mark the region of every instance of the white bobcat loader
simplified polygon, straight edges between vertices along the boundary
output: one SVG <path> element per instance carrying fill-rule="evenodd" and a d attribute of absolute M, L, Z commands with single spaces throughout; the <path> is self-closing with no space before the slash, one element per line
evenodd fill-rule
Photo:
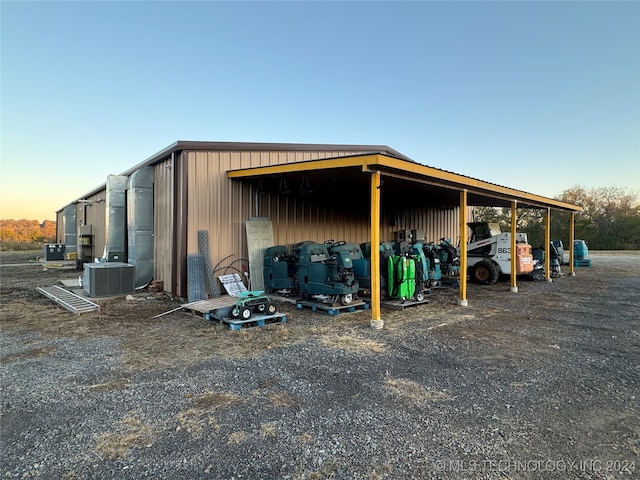
<path fill-rule="evenodd" d="M 495 284 L 501 274 L 511 275 L 511 233 L 503 233 L 497 223 L 479 222 L 472 222 L 468 224 L 472 231 L 470 242 L 467 246 L 467 258 L 468 272 L 472 281 L 484 284 Z M 534 264 L 531 245 L 527 243 L 527 233 L 516 233 L 516 275 L 523 275 L 531 273 L 534 268 Z"/>

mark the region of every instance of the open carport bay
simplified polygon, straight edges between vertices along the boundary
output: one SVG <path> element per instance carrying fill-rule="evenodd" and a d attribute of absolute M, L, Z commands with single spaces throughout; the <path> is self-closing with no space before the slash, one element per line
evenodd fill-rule
<path fill-rule="evenodd" d="M 24 255 L 2 253 L 1 276 L 2 410 L 0 420 L 0 462 L 3 478 L 119 479 L 124 478 L 528 478 L 637 478 L 640 471 L 640 311 L 640 255 L 592 256 L 592 268 L 577 268 L 577 276 L 547 282 L 521 282 L 519 294 L 510 293 L 507 281 L 493 286 L 469 285 L 469 308 L 457 307 L 457 289 L 435 289 L 428 304 L 399 311 L 383 310 L 384 329 L 370 329 L 368 311 L 332 316 L 279 303 L 289 320 L 284 325 L 234 332 L 182 311 L 153 318 L 180 305 L 165 297 L 139 292 L 134 299 L 100 299 L 101 311 L 76 316 L 60 309 L 34 289 L 77 276 L 77 271 L 44 271 Z"/>

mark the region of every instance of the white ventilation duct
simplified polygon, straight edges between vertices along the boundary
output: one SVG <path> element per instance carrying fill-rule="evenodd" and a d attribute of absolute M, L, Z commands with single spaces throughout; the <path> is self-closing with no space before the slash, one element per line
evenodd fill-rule
<path fill-rule="evenodd" d="M 153 278 L 154 270 L 153 260 L 154 248 L 153 188 L 154 182 L 154 171 L 152 167 L 146 166 L 135 172 L 131 175 L 128 181 L 127 208 L 128 263 L 135 265 L 135 288 L 141 288 L 150 283 Z"/>
<path fill-rule="evenodd" d="M 105 217 L 106 231 L 105 248 L 103 257 L 108 262 L 126 262 L 126 235 L 125 231 L 126 225 L 126 191 L 128 176 L 112 175 L 108 175 L 106 185 L 106 204 Z"/>

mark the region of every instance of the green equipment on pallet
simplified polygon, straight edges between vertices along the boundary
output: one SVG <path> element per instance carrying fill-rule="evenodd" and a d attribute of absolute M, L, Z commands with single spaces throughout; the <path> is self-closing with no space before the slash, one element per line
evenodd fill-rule
<path fill-rule="evenodd" d="M 403 255 L 396 255 L 388 257 L 387 269 L 388 293 L 390 298 L 398 298 L 403 302 L 409 299 L 413 299 L 420 301 L 424 301 L 424 294 L 421 287 L 422 282 L 417 283 L 416 268 L 416 257 L 407 253 Z"/>

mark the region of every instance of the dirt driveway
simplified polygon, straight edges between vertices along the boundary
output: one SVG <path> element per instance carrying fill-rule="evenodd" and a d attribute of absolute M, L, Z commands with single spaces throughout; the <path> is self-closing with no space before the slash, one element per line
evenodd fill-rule
<path fill-rule="evenodd" d="M 2 254 L 0 272 L 0 339 L 2 404 L 0 420 L 0 478 L 95 479 L 173 479 L 290 478 L 294 479 L 515 478 L 640 478 L 640 255 L 601 256 L 592 252 L 593 267 L 577 269 L 577 276 L 547 282 L 521 282 L 519 294 L 510 293 L 508 283 L 469 287 L 469 308 L 456 306 L 456 289 L 435 289 L 428 304 L 399 311 L 383 310 L 384 329 L 371 330 L 368 311 L 330 316 L 282 303 L 277 306 L 287 314 L 287 324 L 234 332 L 183 311 L 153 318 L 180 305 L 165 297 L 142 292 L 129 299 L 100 300 L 101 311 L 76 316 L 59 308 L 34 289 L 79 276 L 76 270 L 43 270 L 31 254 Z"/>

